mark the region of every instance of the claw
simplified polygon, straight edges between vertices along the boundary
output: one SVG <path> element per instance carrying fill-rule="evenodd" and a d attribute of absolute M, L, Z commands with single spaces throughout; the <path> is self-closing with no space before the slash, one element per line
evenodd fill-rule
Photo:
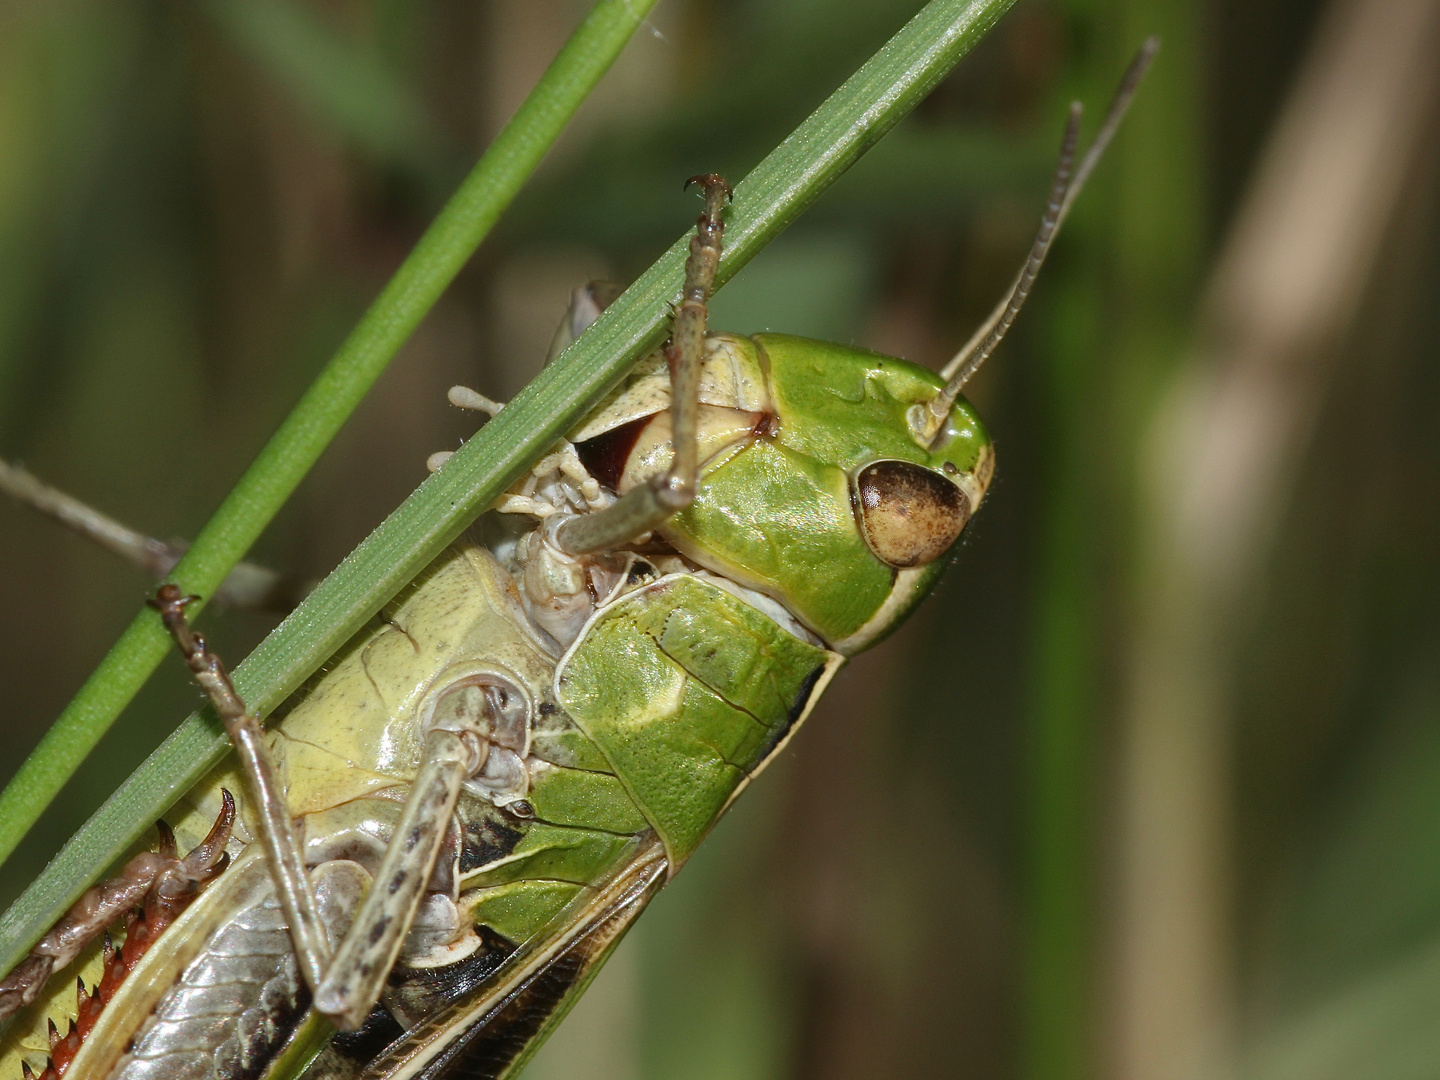
<path fill-rule="evenodd" d="M 726 180 L 718 174 L 699 174 L 689 177 L 686 181 L 684 187 L 687 191 L 692 185 L 702 186 L 708 196 L 717 192 L 723 192 L 726 201 L 733 200 L 733 190 Z"/>
<path fill-rule="evenodd" d="M 222 808 L 209 832 L 185 858 L 184 866 L 187 871 L 198 879 L 212 877 L 229 863 L 225 848 L 228 843 L 236 813 L 235 799 L 228 790 L 222 788 Z"/>
<path fill-rule="evenodd" d="M 155 826 L 158 834 L 158 853 L 168 859 L 174 859 L 177 855 L 177 849 L 174 834 L 166 822 L 158 819 Z"/>
<path fill-rule="evenodd" d="M 731 186 L 719 174 L 705 174 L 689 177 L 685 186 L 687 190 L 692 184 L 703 187 L 705 198 L 705 208 L 698 221 L 699 231 L 692 241 L 692 253 L 697 244 L 717 247 L 716 256 L 718 260 L 718 248 L 721 226 L 719 216 L 722 209 L 733 197 Z"/>

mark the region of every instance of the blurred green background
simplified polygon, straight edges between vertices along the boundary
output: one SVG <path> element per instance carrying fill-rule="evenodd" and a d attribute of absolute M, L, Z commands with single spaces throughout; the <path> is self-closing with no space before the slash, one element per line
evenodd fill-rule
<path fill-rule="evenodd" d="M 1165 47 L 1114 150 L 1082 200 L 1015 332 L 969 389 L 998 444 L 999 477 L 937 596 L 897 635 L 847 668 L 803 731 L 663 894 L 527 1075 L 535 1077 L 850 1080 L 865 1077 L 1440 1078 L 1440 399 L 1438 6 L 1433 0 L 1023 0 L 935 93 L 715 300 L 713 326 L 745 332 L 773 329 L 852 342 L 939 366 L 1007 286 L 1033 235 L 1067 100 L 1082 97 L 1097 114 L 1133 49 L 1152 31 Z M 163 537 L 192 537 L 586 10 L 580 0 L 12 0 L 0 4 L 0 453 L 128 523 Z M 321 577 L 423 478 L 426 455 L 458 444 L 472 422 L 443 399 L 457 381 L 504 399 L 536 372 L 571 288 L 597 276 L 627 281 L 682 231 L 697 211 L 680 182 L 700 170 L 741 176 L 920 6 L 917 0 L 664 0 L 506 220 L 427 321 L 253 555 L 264 563 Z M 0 503 L 0 723 L 6 779 L 144 599 L 146 580 L 22 508 Z M 145 690 L 5 872 L 5 903 L 193 704 L 196 694 L 174 663 Z M 271 625 L 262 615 L 212 612 L 205 627 L 224 655 L 241 658 Z"/>

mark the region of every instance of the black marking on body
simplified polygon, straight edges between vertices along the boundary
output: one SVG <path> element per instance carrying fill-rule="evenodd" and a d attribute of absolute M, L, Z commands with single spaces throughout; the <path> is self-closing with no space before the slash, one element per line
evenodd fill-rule
<path fill-rule="evenodd" d="M 760 764 L 765 762 L 805 713 L 816 687 L 826 670 L 826 663 L 821 663 L 805 677 L 788 712 L 785 722 L 777 728 L 768 741 L 759 759 Z"/>
<path fill-rule="evenodd" d="M 496 808 L 487 806 L 480 814 L 471 813 L 468 806 L 462 817 L 462 838 L 459 863 L 461 874 L 467 874 L 510 855 L 526 833 L 523 823 L 512 821 L 500 814 Z"/>
<path fill-rule="evenodd" d="M 822 663 L 809 673 L 803 681 L 789 712 L 784 727 L 787 731 L 800 719 L 809 703 L 812 694 L 816 685 L 826 670 L 826 664 Z"/>
<path fill-rule="evenodd" d="M 612 491 L 616 491 L 631 453 L 653 416 L 644 416 L 574 445 L 582 463 L 593 477 Z"/>
<path fill-rule="evenodd" d="M 352 1032 L 337 1032 L 307 1071 L 307 1075 L 323 1076 L 328 1079 L 357 1076 L 364 1067 L 404 1033 L 403 1027 L 383 1006 L 376 1004 L 360 1028 Z"/>
<path fill-rule="evenodd" d="M 585 972 L 593 958 L 585 948 L 569 949 L 537 974 L 497 1010 L 456 1039 L 416 1080 L 493 1080 L 523 1054 L 528 1044 L 542 1028 L 555 1009 Z"/>
<path fill-rule="evenodd" d="M 480 927 L 482 944 L 474 953 L 454 964 L 435 968 L 417 969 L 397 965 L 386 979 L 385 1005 L 376 1005 L 358 1031 L 336 1034 L 303 1075 L 326 1080 L 353 1080 L 391 1045 L 404 1036 L 406 1028 L 464 998 L 480 984 L 491 977 L 514 951 L 515 945 L 484 927 Z"/>
<path fill-rule="evenodd" d="M 514 951 L 515 945 L 485 925 L 478 928 L 482 943 L 476 951 L 456 963 L 432 968 L 411 968 L 398 964 L 387 979 L 386 1000 L 400 1017 L 420 1018 L 434 1014 L 447 1004 L 465 997 L 474 987 L 492 975 Z"/>

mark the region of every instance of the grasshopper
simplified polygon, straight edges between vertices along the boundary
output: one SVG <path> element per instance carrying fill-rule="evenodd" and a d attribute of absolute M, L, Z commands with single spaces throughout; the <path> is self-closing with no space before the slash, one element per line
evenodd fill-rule
<path fill-rule="evenodd" d="M 1090 149 L 1077 155 L 1080 108 L 1072 105 L 1042 224 L 1020 274 L 994 313 L 942 373 L 864 350 L 776 334 L 708 334 L 706 307 L 722 245 L 729 186 L 717 175 L 691 178 L 705 196 L 667 346 L 639 366 L 479 522 L 477 540 L 452 546 L 396 598 L 381 621 L 360 633 L 267 731 L 237 696 L 222 665 L 185 619 L 187 596 L 167 584 L 152 601 L 228 731 L 237 753 L 186 796 L 157 845 L 85 895 L 0 986 L 0 1019 L 25 1011 L 1 1048 L 21 1058 L 24 1077 L 126 1080 L 514 1077 L 559 1022 L 651 898 L 680 869 L 727 807 L 794 735 L 841 664 L 888 635 L 933 588 L 994 475 L 992 441 L 960 390 L 1012 325 L 1068 211 L 1118 125 L 1155 48 L 1149 43 L 1132 64 Z M 604 297 L 582 291 L 557 337 L 556 353 L 597 315 Z M 493 414 L 501 407 L 468 388 L 451 390 L 453 404 Z M 98 940 L 124 919 L 124 945 Z"/>

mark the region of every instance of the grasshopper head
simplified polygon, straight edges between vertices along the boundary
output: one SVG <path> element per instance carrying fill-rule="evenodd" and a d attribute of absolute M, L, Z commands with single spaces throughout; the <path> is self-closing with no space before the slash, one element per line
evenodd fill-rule
<path fill-rule="evenodd" d="M 911 363 L 865 350 L 764 333 L 754 339 L 766 358 L 778 419 L 778 439 L 811 460 L 844 475 L 847 514 L 837 526 L 847 534 L 846 573 L 825 613 L 834 626 L 829 639 L 836 650 L 853 655 L 889 634 L 936 584 L 962 531 L 982 501 L 994 471 L 993 445 L 972 408 L 962 397 L 954 401 L 938 434 L 927 441 L 913 431 L 908 417 L 940 394 L 945 382 L 933 372 Z"/>
<path fill-rule="evenodd" d="M 748 338 L 717 334 L 710 338 L 701 390 L 701 484 L 695 503 L 661 528 L 661 538 L 697 565 L 775 598 L 831 647 L 846 653 L 862 650 L 886 635 L 934 585 L 956 540 L 983 497 L 994 467 L 989 440 L 967 401 L 956 399 L 938 435 L 924 440 L 912 431 L 907 416 L 943 391 L 942 378 L 913 364 L 867 351 L 789 336 L 766 334 Z M 576 435 L 577 447 L 593 474 L 620 493 L 667 469 L 671 455 L 668 383 L 662 368 L 652 363 L 591 417 Z"/>

